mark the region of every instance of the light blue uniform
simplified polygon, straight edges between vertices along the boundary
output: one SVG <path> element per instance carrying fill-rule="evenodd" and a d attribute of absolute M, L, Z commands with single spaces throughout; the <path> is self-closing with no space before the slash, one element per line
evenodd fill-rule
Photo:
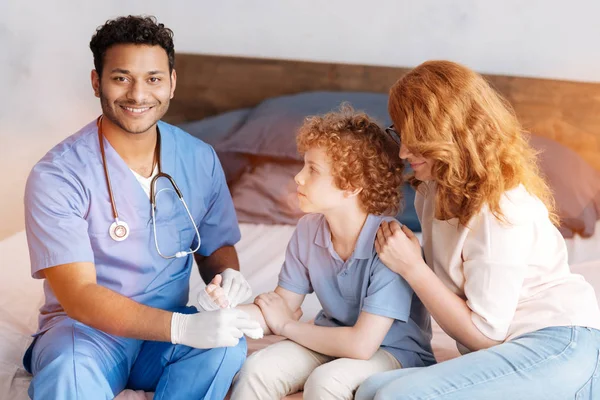
<path fill-rule="evenodd" d="M 103 168 L 95 120 L 52 149 L 33 169 L 28 180 L 25 193 L 26 225 L 33 278 L 43 278 L 42 272 L 45 268 L 73 262 L 91 262 L 95 264 L 98 284 L 140 303 L 165 310 L 196 313 L 194 308 L 187 308 L 192 256 L 169 259 L 161 258 L 155 247 L 149 198 L 127 165 L 105 139 L 106 159 L 120 220 L 127 222 L 130 228 L 129 238 L 119 243 L 110 238 L 108 228 L 114 220 Z M 242 340 L 236 348 L 201 350 L 169 343 L 149 342 L 112 336 L 70 319 L 62 309 L 47 281 L 44 281 L 45 302 L 40 310 L 39 327 L 30 365 L 26 354 L 25 365 L 34 374 L 29 393 L 37 399 L 111 399 L 124 388 L 156 390 L 155 399 L 198 398 L 223 399 L 233 377 L 245 359 L 246 343 Z M 213 148 L 172 125 L 159 122 L 162 171 L 172 176 L 182 193 L 200 233 L 201 245 L 198 253 L 207 256 L 223 246 L 236 244 L 240 237 L 236 216 L 221 166 Z M 163 254 L 170 255 L 196 246 L 195 230 L 181 202 L 173 191 L 162 191 L 156 201 L 156 228 L 159 247 Z M 167 179 L 159 178 L 156 191 L 171 187 Z"/>
<path fill-rule="evenodd" d="M 334 327 L 355 325 L 361 311 L 394 319 L 393 323 L 383 342 L 381 347 L 393 355 L 405 368 L 427 366 L 435 363 L 430 341 L 431 337 L 430 317 L 423 305 L 405 280 L 387 268 L 380 260 L 374 248 L 374 243 L 378 227 L 383 220 L 392 221 L 391 217 L 369 215 L 360 233 L 353 254 L 345 263 L 339 256 L 332 245 L 330 229 L 323 214 L 308 214 L 300 220 L 288 246 L 285 261 L 279 276 L 279 286 L 294 293 L 305 294 L 315 292 L 323 308 L 316 318 L 315 325 Z"/>

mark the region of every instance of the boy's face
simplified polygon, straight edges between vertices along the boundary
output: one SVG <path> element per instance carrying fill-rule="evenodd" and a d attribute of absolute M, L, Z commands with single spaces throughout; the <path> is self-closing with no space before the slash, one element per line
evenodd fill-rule
<path fill-rule="evenodd" d="M 156 46 L 129 44 L 118 44 L 108 48 L 104 57 L 102 77 L 99 77 L 96 71 L 92 71 L 92 83 L 96 96 L 100 98 L 103 114 L 112 122 L 126 132 L 131 133 L 143 133 L 149 131 L 167 111 L 170 101 L 174 94 L 176 79 L 175 70 L 170 75 L 169 70 L 168 55 L 162 47 Z"/>
<path fill-rule="evenodd" d="M 325 213 L 329 210 L 339 207 L 347 198 L 344 191 L 339 189 L 335 186 L 334 179 L 331 173 L 331 167 L 330 160 L 323 148 L 314 148 L 307 151 L 304 156 L 304 167 L 294 178 L 297 185 L 297 193 L 301 210 L 306 213 Z"/>

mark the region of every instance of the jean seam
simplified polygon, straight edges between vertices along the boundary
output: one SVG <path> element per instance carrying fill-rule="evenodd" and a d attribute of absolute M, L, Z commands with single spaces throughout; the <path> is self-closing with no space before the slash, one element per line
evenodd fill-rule
<path fill-rule="evenodd" d="M 580 389 L 576 391 L 575 398 L 577 399 L 580 394 L 585 389 L 590 385 L 591 386 L 594 381 L 600 374 L 600 350 L 598 350 L 597 355 L 597 360 L 595 368 L 591 376 Z"/>
<path fill-rule="evenodd" d="M 539 361 L 526 367 L 511 371 L 505 374 L 488 379 L 474 384 L 470 384 L 441 394 L 437 394 L 428 397 L 423 400 L 433 400 L 464 389 L 473 387 L 496 380 L 496 379 L 503 378 L 516 373 L 529 370 L 530 369 L 546 362 L 552 360 L 561 356 L 567 351 L 576 340 L 575 335 L 576 337 L 575 327 L 571 327 L 571 338 L 569 342 L 561 352 L 552 356 Z"/>

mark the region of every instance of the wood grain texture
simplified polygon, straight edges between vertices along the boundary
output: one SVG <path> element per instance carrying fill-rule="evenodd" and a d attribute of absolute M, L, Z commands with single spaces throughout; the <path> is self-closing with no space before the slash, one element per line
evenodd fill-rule
<path fill-rule="evenodd" d="M 271 97 L 317 90 L 340 91 L 365 91 L 386 93 L 391 85 L 409 70 L 402 68 L 250 58 L 188 54 L 177 54 L 176 67 L 178 79 L 176 93 L 165 120 L 172 123 L 195 120 L 239 108 L 252 107 Z M 493 86 L 512 104 L 524 127 L 532 133 L 551 138 L 575 150 L 595 168 L 600 170 L 600 84 L 493 75 L 484 75 Z"/>

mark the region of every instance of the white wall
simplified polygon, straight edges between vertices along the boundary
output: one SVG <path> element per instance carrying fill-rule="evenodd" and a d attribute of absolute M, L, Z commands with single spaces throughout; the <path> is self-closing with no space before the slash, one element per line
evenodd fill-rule
<path fill-rule="evenodd" d="M 207 1 L 113 0 L 91 1 L 63 0 L 2 0 L 0 4 L 0 74 L 3 92 L 0 98 L 0 169 L 3 173 L 0 194 L 0 239 L 23 228 L 22 196 L 26 175 L 32 166 L 50 147 L 94 118 L 99 112 L 98 102 L 90 90 L 89 75 L 94 63 L 88 45 L 95 28 L 109 18 L 124 14 L 154 14 L 175 32 L 176 51 L 403 66 L 414 66 L 427 59 L 444 58 L 464 63 L 482 72 L 568 79 L 600 82 L 600 22 L 600 0 L 557 1 L 551 0 L 234 0 Z"/>

